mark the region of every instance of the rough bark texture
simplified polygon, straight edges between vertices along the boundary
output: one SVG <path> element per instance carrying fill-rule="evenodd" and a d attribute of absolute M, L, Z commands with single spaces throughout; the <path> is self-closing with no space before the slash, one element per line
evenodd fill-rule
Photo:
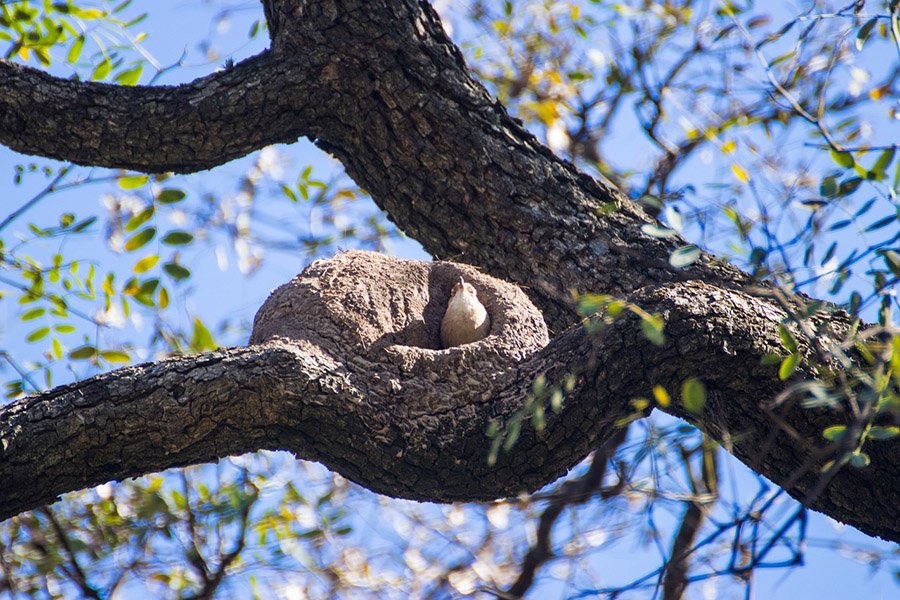
<path fill-rule="evenodd" d="M 639 228 L 651 219 L 608 184 L 590 179 L 551 153 L 520 127 L 469 73 L 428 3 L 412 0 L 272 0 L 263 3 L 274 37 L 271 50 L 221 73 L 179 87 L 127 88 L 59 80 L 0 60 L 0 142 L 20 151 L 96 165 L 185 172 L 212 167 L 270 143 L 308 136 L 337 157 L 391 218 L 435 255 L 475 265 L 488 274 L 523 285 L 556 338 L 508 372 L 489 398 L 476 389 L 422 415 L 396 413 L 388 390 L 375 383 L 380 368 L 356 347 L 318 355 L 303 344 L 280 342 L 127 368 L 0 409 L 0 517 L 37 505 L 62 492 L 128 476 L 262 448 L 283 448 L 322 462 L 370 488 L 391 495 L 440 501 L 487 499 L 537 487 L 560 475 L 606 436 L 633 396 L 646 396 L 655 383 L 676 391 L 687 376 L 701 376 L 710 396 L 700 416 L 669 408 L 724 440 L 737 457 L 800 499 L 813 489 L 826 455 L 810 461 L 834 415 L 787 405 L 764 409 L 784 386 L 772 368 L 758 366 L 761 355 L 781 349 L 775 327 L 787 316 L 741 272 L 706 255 L 688 270 L 671 269 L 667 256 L 682 240 L 649 238 Z M 873 535 L 899 540 L 900 443 L 892 441 L 867 446 L 873 463 L 864 470 L 841 469 L 811 506 Z M 489 418 L 505 419 L 521 407 L 536 373 L 557 381 L 570 372 L 579 373 L 579 385 L 542 433 L 527 427 L 515 450 L 490 469 L 484 461 L 489 443 L 483 432 Z M 621 296 L 667 318 L 665 346 L 650 345 L 635 319 L 624 319 L 593 337 L 577 326 L 570 300 L 572 290 Z M 846 314 L 830 314 L 835 336 L 847 327 Z M 790 425 L 790 436 L 771 415 Z M 371 366 L 371 380 L 358 376 Z M 597 210 L 612 202 L 613 212 Z"/>

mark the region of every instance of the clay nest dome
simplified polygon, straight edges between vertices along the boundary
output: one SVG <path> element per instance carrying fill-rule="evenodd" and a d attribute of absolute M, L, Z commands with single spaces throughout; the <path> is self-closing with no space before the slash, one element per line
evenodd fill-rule
<path fill-rule="evenodd" d="M 511 495 L 545 484 L 549 469 L 540 466 L 544 460 L 526 453 L 505 454 L 495 466 L 487 463 L 492 441 L 486 434 L 489 422 L 502 421 L 523 406 L 549 335 L 540 313 L 518 287 L 488 276 L 471 267 L 454 263 L 401 260 L 375 253 L 353 251 L 313 263 L 300 275 L 274 291 L 256 315 L 251 344 L 289 345 L 305 365 L 319 365 L 308 399 L 297 405 L 296 444 L 301 458 L 317 460 L 369 489 L 394 496 L 431 501 L 490 499 Z M 474 286 L 492 321 L 489 336 L 478 342 L 441 350 L 439 329 L 452 289 L 461 276 Z M 549 476 L 560 476 L 569 463 L 549 470 Z"/>
<path fill-rule="evenodd" d="M 280 337 L 310 352 L 326 354 L 363 380 L 357 382 L 371 403 L 389 402 L 391 410 L 401 418 L 424 416 L 476 401 L 490 402 L 497 386 L 505 384 L 504 373 L 548 344 L 548 333 L 541 314 L 519 287 L 481 273 L 472 267 L 458 263 L 403 260 L 372 252 L 350 251 L 328 260 L 316 261 L 288 283 L 275 290 L 256 314 L 250 343 L 257 344 Z M 474 285 L 491 318 L 491 330 L 485 340 L 441 350 L 439 329 L 452 289 L 461 276 Z"/>

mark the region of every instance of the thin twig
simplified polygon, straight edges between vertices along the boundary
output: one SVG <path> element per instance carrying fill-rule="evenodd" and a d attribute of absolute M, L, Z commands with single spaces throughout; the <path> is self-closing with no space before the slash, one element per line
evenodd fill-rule
<path fill-rule="evenodd" d="M 559 496 L 549 504 L 540 517 L 536 541 L 524 558 L 520 575 L 509 589 L 497 597 L 506 598 L 521 598 L 533 584 L 537 569 L 552 557 L 551 538 L 553 528 L 558 518 L 568 506 L 586 502 L 600 485 L 605 475 L 608 462 L 618 448 L 625 440 L 627 433 L 627 427 L 619 429 L 595 452 L 588 472 L 579 479 L 567 482 L 563 485 Z"/>
<path fill-rule="evenodd" d="M 70 164 L 62 168 L 54 179 L 41 191 L 21 206 L 0 223 L 0 232 L 2 230 L 29 209 L 45 197 L 55 191 L 59 183 L 73 170 L 74 166 Z"/>

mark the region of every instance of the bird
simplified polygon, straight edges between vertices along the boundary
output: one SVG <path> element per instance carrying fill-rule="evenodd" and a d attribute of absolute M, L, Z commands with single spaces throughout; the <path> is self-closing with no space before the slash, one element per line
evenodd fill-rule
<path fill-rule="evenodd" d="M 490 318 L 485 307 L 479 300 L 475 288 L 461 276 L 452 289 L 447 308 L 441 323 L 440 335 L 443 348 L 449 348 L 479 341 L 488 336 L 491 324 Z"/>

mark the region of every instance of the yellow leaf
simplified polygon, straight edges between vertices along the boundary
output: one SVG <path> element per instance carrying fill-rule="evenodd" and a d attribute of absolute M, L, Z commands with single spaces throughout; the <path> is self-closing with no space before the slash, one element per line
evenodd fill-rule
<path fill-rule="evenodd" d="M 658 385 L 653 388 L 653 393 L 654 397 L 659 405 L 663 407 L 668 407 L 670 403 L 670 398 L 666 390 L 661 386 Z"/>
<path fill-rule="evenodd" d="M 871 99 L 877 101 L 886 95 L 887 91 L 886 86 L 880 86 L 873 89 L 869 91 L 869 95 Z"/>
<path fill-rule="evenodd" d="M 732 139 L 722 145 L 721 149 L 724 153 L 729 154 L 733 152 L 736 148 L 736 144 Z"/>
<path fill-rule="evenodd" d="M 750 177 L 748 173 L 741 167 L 734 162 L 732 165 L 732 171 L 736 178 L 745 183 L 749 182 Z"/>
<path fill-rule="evenodd" d="M 138 274 L 143 273 L 147 271 L 157 264 L 159 260 L 159 255 L 150 255 L 143 258 L 136 263 L 133 268 L 134 272 Z"/>

